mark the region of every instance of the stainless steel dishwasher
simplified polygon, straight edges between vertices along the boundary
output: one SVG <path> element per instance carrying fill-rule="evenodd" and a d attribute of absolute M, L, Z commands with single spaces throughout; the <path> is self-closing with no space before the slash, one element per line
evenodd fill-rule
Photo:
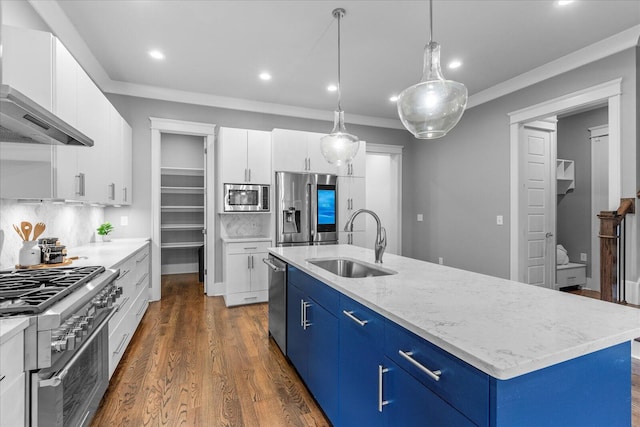
<path fill-rule="evenodd" d="M 287 264 L 283 261 L 269 253 L 269 257 L 262 260 L 269 268 L 269 301 L 268 308 L 269 312 L 268 323 L 269 332 L 284 355 L 287 355 L 286 346 L 287 337 L 286 334 L 286 318 L 287 296 Z"/>

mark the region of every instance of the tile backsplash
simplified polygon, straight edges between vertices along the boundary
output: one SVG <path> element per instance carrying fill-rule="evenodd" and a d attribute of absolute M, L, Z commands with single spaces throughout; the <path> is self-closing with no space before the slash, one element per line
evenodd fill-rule
<path fill-rule="evenodd" d="M 18 262 L 18 254 L 23 242 L 13 228 L 13 224 L 19 226 L 21 221 L 27 221 L 33 224 L 40 222 L 46 223 L 46 231 L 39 237 L 56 237 L 68 248 L 84 245 L 96 240 L 96 229 L 104 220 L 104 208 L 83 205 L 78 206 L 54 204 L 50 202 L 45 202 L 38 204 L 26 204 L 18 203 L 14 200 L 0 199 L 0 268 L 7 268 L 15 266 Z"/>
<path fill-rule="evenodd" d="M 243 213 L 239 214 L 226 214 L 220 215 L 221 233 L 221 237 L 246 237 L 269 236 L 271 227 L 270 225 L 271 215 L 265 214 L 258 214 Z"/>

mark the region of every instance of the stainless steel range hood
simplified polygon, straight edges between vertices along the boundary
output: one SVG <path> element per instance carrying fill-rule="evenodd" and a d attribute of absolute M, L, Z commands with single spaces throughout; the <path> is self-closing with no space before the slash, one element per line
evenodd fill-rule
<path fill-rule="evenodd" d="M 94 145 L 94 141 L 47 110 L 11 86 L 5 85 L 0 85 L 0 141 L 9 142 L 73 145 L 90 147 Z"/>

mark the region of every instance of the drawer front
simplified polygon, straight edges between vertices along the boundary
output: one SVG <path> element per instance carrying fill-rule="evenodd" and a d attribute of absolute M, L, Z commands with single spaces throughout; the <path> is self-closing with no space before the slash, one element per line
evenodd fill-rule
<path fill-rule="evenodd" d="M 259 252 L 266 252 L 268 248 L 274 246 L 269 242 L 245 242 L 241 243 L 227 243 L 225 246 L 227 254 L 247 254 Z"/>
<path fill-rule="evenodd" d="M 0 382 L 0 393 L 5 393 L 5 388 L 14 382 L 24 371 L 24 343 L 23 332 L 18 333 L 0 347 L 0 378 L 3 378 Z"/>
<path fill-rule="evenodd" d="M 577 268 L 561 269 L 556 270 L 556 280 L 557 284 L 564 286 L 569 286 L 582 285 L 586 284 L 586 274 L 585 272 L 586 268 L 582 267 Z"/>
<path fill-rule="evenodd" d="M 118 310 L 114 316 L 109 320 L 109 334 L 111 335 L 116 329 L 122 320 L 127 314 L 129 312 L 135 298 L 135 296 L 127 295 L 122 294 L 117 301 L 117 303 L 119 306 Z"/>
<path fill-rule="evenodd" d="M 392 322 L 387 320 L 385 327 L 385 352 L 389 358 L 440 397 L 477 424 L 486 425 L 488 421 L 489 395 L 489 377 L 485 374 L 468 364 Z M 435 380 L 419 367 L 418 364 L 431 371 L 440 371 L 439 380 Z M 405 356 L 401 355 L 400 351 L 404 352 Z"/>
<path fill-rule="evenodd" d="M 149 274 L 150 266 L 150 252 L 148 244 L 142 249 L 135 254 L 135 277 L 136 283 L 140 281 L 144 276 Z"/>
<path fill-rule="evenodd" d="M 135 258 L 131 257 L 115 267 L 120 269 L 120 274 L 116 281 L 116 285 L 123 288 L 123 297 L 127 296 L 132 297 L 134 296 L 134 292 L 133 288 L 135 283 Z"/>
<path fill-rule="evenodd" d="M 130 315 L 132 319 L 132 333 L 135 332 L 147 309 L 149 304 L 149 297 L 147 292 L 141 292 L 136 300 L 133 305 L 131 310 Z"/>
<path fill-rule="evenodd" d="M 131 317 L 132 309 L 126 312 L 120 322 L 112 332 L 110 327 L 109 346 L 109 376 L 111 377 L 123 355 L 133 334 L 132 315 Z"/>
<path fill-rule="evenodd" d="M 334 289 L 292 266 L 288 266 L 288 281 L 295 285 L 307 295 L 315 300 L 319 304 L 329 311 L 332 315 L 337 316 L 340 305 L 340 294 Z"/>
<path fill-rule="evenodd" d="M 268 290 L 260 290 L 262 291 L 245 292 L 241 292 L 230 294 L 224 295 L 225 304 L 227 307 L 241 305 L 266 302 L 268 301 Z"/>
<path fill-rule="evenodd" d="M 372 343 L 376 348 L 381 349 L 383 346 L 384 329 L 385 321 L 383 317 L 361 304 L 346 296 L 341 294 L 340 297 L 340 309 L 339 314 L 340 324 L 340 328 L 348 328 L 349 331 L 364 339 L 368 342 Z"/>
<path fill-rule="evenodd" d="M 12 382 L 8 383 L 0 394 L 0 426 L 14 427 L 25 426 L 25 404 L 26 400 L 25 393 L 25 373 L 21 372 Z M 0 383 L 6 383 L 6 378 Z"/>

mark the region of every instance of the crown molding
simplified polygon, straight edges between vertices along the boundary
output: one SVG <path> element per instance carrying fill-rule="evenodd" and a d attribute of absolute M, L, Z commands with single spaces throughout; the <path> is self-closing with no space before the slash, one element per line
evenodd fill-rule
<path fill-rule="evenodd" d="M 640 41 L 640 24 L 600 41 L 529 71 L 479 92 L 469 97 L 467 108 L 472 108 L 482 104 L 567 72 L 638 45 Z"/>
<path fill-rule="evenodd" d="M 327 121 L 333 121 L 333 112 L 329 111 L 206 94 L 190 92 L 112 80 L 87 45 L 59 5 L 57 0 L 27 0 L 30 4 L 57 37 L 61 39 L 67 48 L 103 92 L 137 97 L 201 105 L 235 110 Z M 635 46 L 640 45 L 640 24 L 622 32 L 529 71 L 470 96 L 467 105 L 467 110 L 561 74 Z M 346 123 L 394 129 L 405 129 L 398 119 L 349 114 L 345 116 Z"/>

